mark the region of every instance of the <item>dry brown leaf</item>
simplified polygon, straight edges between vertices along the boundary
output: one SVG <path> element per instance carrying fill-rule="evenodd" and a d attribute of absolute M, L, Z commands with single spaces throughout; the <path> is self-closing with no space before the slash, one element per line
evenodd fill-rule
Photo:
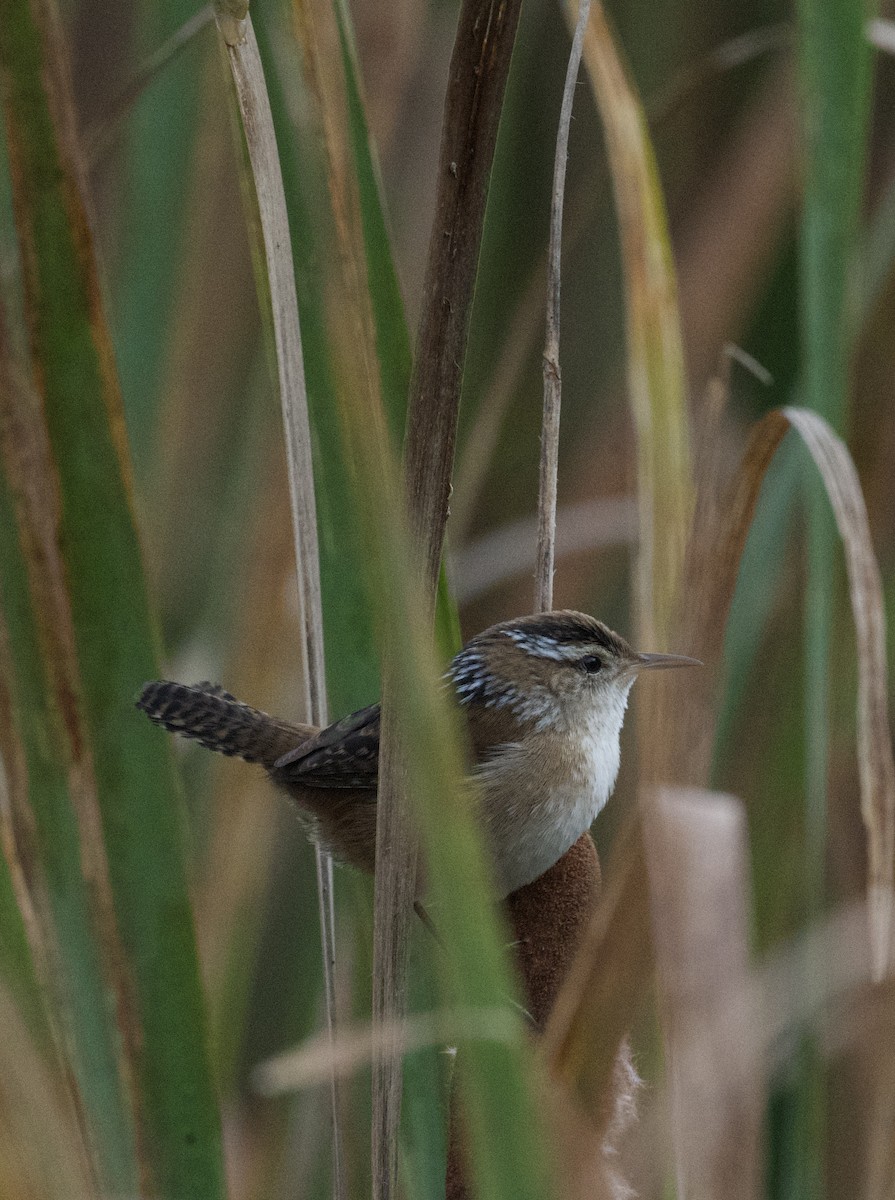
<path fill-rule="evenodd" d="M 876 969 L 880 977 L 893 966 L 895 927 L 892 898 L 895 879 L 895 780 L 887 697 L 888 679 L 882 587 L 860 483 L 847 448 L 823 418 L 808 410 L 792 407 L 770 413 L 755 426 L 732 488 L 720 502 L 713 519 L 702 532 L 702 546 L 690 559 L 686 637 L 708 669 L 693 677 L 675 738 L 688 757 L 687 777 L 703 783 L 709 767 L 717 686 L 725 630 L 745 542 L 767 468 L 788 429 L 793 426 L 805 442 L 823 479 L 843 542 L 857 642 L 858 668 L 858 760 L 862 812 L 868 836 L 870 921 Z"/>

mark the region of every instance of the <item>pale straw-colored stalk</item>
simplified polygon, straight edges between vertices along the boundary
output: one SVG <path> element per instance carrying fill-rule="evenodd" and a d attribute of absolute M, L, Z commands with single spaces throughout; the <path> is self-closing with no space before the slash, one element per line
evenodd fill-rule
<path fill-rule="evenodd" d="M 537 552 L 534 605 L 535 612 L 549 611 L 553 606 L 553 581 L 555 558 L 558 458 L 561 402 L 561 375 L 559 359 L 562 228 L 569 134 L 575 89 L 581 62 L 584 38 L 590 9 L 590 0 L 581 0 L 565 78 L 555 150 L 548 257 L 548 281 L 545 346 L 543 356 L 544 391 L 540 467 Z"/>
<path fill-rule="evenodd" d="M 304 639 L 300 698 L 307 722 L 325 727 L 327 716 L 319 558 L 310 428 L 293 260 L 283 184 L 270 105 L 248 4 L 220 1 L 214 9 L 217 23 L 225 42 L 254 181 L 265 254 L 284 428 L 295 543 L 300 628 Z M 327 1028 L 333 1035 L 335 1018 L 334 974 L 335 940 L 332 865 L 330 856 L 318 847 L 316 852 Z M 335 1075 L 332 1079 L 333 1140 L 333 1194 L 338 1200 L 346 1194 L 340 1131 L 340 1109 Z"/>

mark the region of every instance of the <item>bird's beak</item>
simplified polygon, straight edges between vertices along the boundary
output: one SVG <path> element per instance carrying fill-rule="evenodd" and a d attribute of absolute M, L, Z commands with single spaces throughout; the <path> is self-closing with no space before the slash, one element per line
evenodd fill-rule
<path fill-rule="evenodd" d="M 700 666 L 704 665 L 700 660 L 690 657 L 681 655 L 657 653 L 638 653 L 634 658 L 633 669 L 637 671 L 644 669 L 658 669 Z"/>

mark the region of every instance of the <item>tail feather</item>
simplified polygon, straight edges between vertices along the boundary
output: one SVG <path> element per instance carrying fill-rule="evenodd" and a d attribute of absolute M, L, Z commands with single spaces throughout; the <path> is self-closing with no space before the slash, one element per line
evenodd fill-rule
<path fill-rule="evenodd" d="M 193 686 L 163 680 L 145 684 L 135 704 L 154 722 L 171 732 L 197 741 L 206 748 L 226 755 L 239 757 L 250 763 L 258 763 L 269 770 L 280 757 L 317 733 L 312 727 L 295 725 L 282 721 L 237 700 L 220 686 L 205 682 Z"/>

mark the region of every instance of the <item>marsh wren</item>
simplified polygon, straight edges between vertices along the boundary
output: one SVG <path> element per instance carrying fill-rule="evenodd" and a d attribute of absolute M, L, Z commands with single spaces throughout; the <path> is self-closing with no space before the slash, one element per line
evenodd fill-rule
<path fill-rule="evenodd" d="M 573 611 L 556 611 L 502 622 L 477 635 L 455 656 L 445 677 L 468 721 L 471 766 L 485 834 L 493 856 L 500 893 L 506 895 L 546 872 L 591 825 L 611 794 L 619 770 L 621 730 L 630 689 L 640 670 L 694 665 L 698 660 L 676 655 L 639 653 L 595 618 Z M 340 859 L 367 872 L 374 868 L 380 705 L 367 707 L 321 730 L 279 720 L 242 703 L 217 686 L 206 683 L 191 686 L 161 681 L 146 684 L 136 704 L 157 724 L 214 750 L 260 764 L 309 820 L 311 836 Z"/>

